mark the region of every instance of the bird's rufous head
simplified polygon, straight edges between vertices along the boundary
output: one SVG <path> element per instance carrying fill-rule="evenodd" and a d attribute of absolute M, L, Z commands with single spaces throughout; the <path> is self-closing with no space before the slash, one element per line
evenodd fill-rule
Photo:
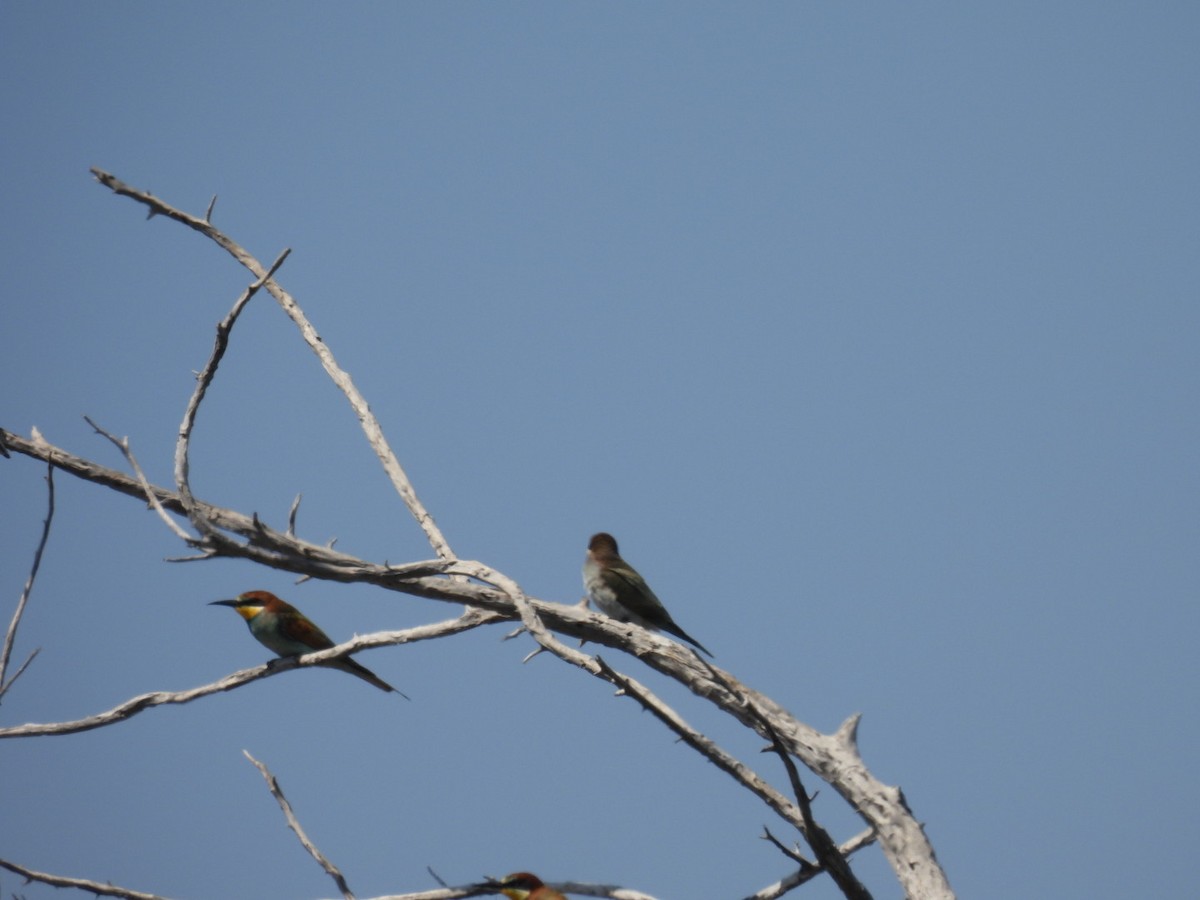
<path fill-rule="evenodd" d="M 590 539 L 588 546 L 589 551 L 595 558 L 613 558 L 619 556 L 617 543 L 614 537 L 610 534 L 603 532 L 594 534 Z"/>

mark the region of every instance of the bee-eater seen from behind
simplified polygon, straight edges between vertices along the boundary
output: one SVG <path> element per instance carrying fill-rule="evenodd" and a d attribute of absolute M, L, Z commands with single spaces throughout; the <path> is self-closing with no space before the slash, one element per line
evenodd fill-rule
<path fill-rule="evenodd" d="M 563 894 L 546 886 L 537 876 L 527 872 L 518 872 L 507 876 L 499 882 L 501 893 L 512 900 L 568 900 Z"/>
<path fill-rule="evenodd" d="M 257 590 L 241 594 L 235 599 L 214 601 L 208 605 L 224 605 L 232 608 L 245 619 L 252 634 L 258 641 L 281 657 L 295 656 L 327 649 L 336 645 L 325 633 L 298 610 L 270 592 Z M 395 692 L 406 699 L 410 699 L 349 656 L 323 664 L 350 673 L 386 692 Z"/>
<path fill-rule="evenodd" d="M 590 600 L 599 610 L 621 622 L 630 622 L 649 629 L 666 632 L 693 645 L 711 657 L 712 653 L 678 626 L 639 573 L 619 556 L 616 540 L 608 533 L 597 533 L 591 537 L 583 568 L 583 581 Z"/>

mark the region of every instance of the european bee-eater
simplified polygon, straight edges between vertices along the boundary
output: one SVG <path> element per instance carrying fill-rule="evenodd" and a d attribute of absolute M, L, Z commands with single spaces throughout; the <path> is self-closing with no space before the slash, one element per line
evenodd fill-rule
<path fill-rule="evenodd" d="M 649 629 L 666 632 L 690 643 L 711 657 L 711 652 L 679 627 L 639 573 L 619 556 L 616 540 L 608 533 L 597 533 L 591 537 L 583 568 L 584 586 L 592 603 L 604 613 L 622 622 L 630 622 Z"/>
<path fill-rule="evenodd" d="M 231 607 L 245 619 L 252 634 L 258 641 L 281 657 L 296 656 L 333 647 L 334 643 L 325 633 L 298 610 L 270 592 L 258 590 L 241 594 L 235 599 L 214 601 L 208 605 L 222 605 Z M 350 673 L 386 692 L 396 692 L 406 699 L 410 699 L 350 657 L 323 664 Z"/>
<path fill-rule="evenodd" d="M 501 893 L 512 900 L 568 900 L 563 894 L 546 886 L 537 876 L 527 872 L 518 872 L 507 876 L 499 882 Z"/>

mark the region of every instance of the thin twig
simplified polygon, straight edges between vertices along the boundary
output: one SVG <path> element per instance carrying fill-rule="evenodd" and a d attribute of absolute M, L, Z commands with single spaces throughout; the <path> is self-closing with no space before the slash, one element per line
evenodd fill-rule
<path fill-rule="evenodd" d="M 13 675 L 5 684 L 0 692 L 0 698 L 8 689 L 24 672 L 38 655 L 42 649 L 39 647 L 31 651 L 24 661 L 17 668 Z"/>
<path fill-rule="evenodd" d="M 248 751 L 243 749 L 243 753 L 259 771 L 267 782 L 268 788 L 283 812 L 289 828 L 294 832 L 304 848 L 334 881 L 343 896 L 344 900 L 354 900 L 354 896 L 341 872 L 315 845 L 308 837 L 297 819 L 276 778 L 265 765 L 252 756 Z"/>
<path fill-rule="evenodd" d="M 39 882 L 55 887 L 74 888 L 92 893 L 97 896 L 117 897 L 126 900 L 169 900 L 161 896 L 124 888 L 112 884 L 49 874 L 30 869 L 0 858 L 0 866 L 31 881 Z"/>
<path fill-rule="evenodd" d="M 770 843 L 791 860 L 799 864 L 802 868 L 814 867 L 813 863 L 803 856 L 797 847 L 788 848 L 778 839 L 772 834 L 768 827 L 764 826 L 764 833 L 761 837 Z"/>
<path fill-rule="evenodd" d="M 179 526 L 166 511 L 151 486 L 143 470 L 132 452 L 128 437 L 119 439 L 98 425 L 90 417 L 85 415 L 84 419 L 96 432 L 106 438 L 119 449 L 133 470 L 144 492 L 146 500 L 155 510 L 170 530 L 181 540 L 190 545 L 194 545 L 198 542 Z"/>
<path fill-rule="evenodd" d="M 286 533 L 289 538 L 296 538 L 296 520 L 303 493 L 298 492 L 289 510 L 288 520 L 288 524 Z"/>
<path fill-rule="evenodd" d="M 54 465 L 48 462 L 46 479 L 48 492 L 48 509 L 29 574 L 19 599 L 13 617 L 7 630 L 0 655 L 0 699 L 30 664 L 40 648 L 35 649 L 9 680 L 5 682 L 5 677 L 17 631 L 35 581 L 49 536 L 55 509 Z"/>
<path fill-rule="evenodd" d="M 821 867 L 826 870 L 848 900 L 872 900 L 872 895 L 852 871 L 846 858 L 825 829 L 817 823 L 813 815 L 809 796 L 801 781 L 798 770 L 787 748 L 771 723 L 764 718 L 762 723 L 771 738 L 771 750 L 779 756 L 785 768 L 804 821 L 802 832 L 813 851 Z"/>
<path fill-rule="evenodd" d="M 744 900 L 776 900 L 821 874 L 825 869 L 810 863 L 801 864 L 797 871 L 779 881 L 765 887 L 748 897 Z M 874 830 L 867 829 L 843 843 L 838 849 L 843 856 L 847 857 L 875 841 Z M 792 854 L 767 832 L 768 838 L 788 856 Z"/>
<path fill-rule="evenodd" d="M 700 753 L 720 770 L 725 772 L 765 803 L 771 810 L 795 827 L 800 821 L 800 812 L 788 799 L 759 776 L 753 769 L 723 749 L 710 739 L 690 726 L 679 714 L 638 681 L 611 668 L 604 660 L 599 659 L 607 681 L 617 686 L 621 693 L 633 699 L 654 716 L 691 748 Z"/>
<path fill-rule="evenodd" d="M 189 484 L 189 452 L 190 438 L 198 411 L 228 346 L 229 335 L 242 310 L 285 261 L 290 254 L 290 249 L 285 249 L 266 272 L 261 273 L 256 281 L 245 289 L 224 319 L 217 325 L 214 346 L 207 363 L 197 378 L 197 384 L 187 405 L 178 436 L 175 454 L 175 479 L 179 495 L 189 519 L 209 546 L 221 547 L 233 543 L 229 538 L 221 534 L 196 503 Z"/>

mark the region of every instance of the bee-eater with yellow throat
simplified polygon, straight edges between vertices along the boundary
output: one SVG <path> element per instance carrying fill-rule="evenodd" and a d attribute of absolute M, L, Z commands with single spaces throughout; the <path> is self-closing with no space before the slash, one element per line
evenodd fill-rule
<path fill-rule="evenodd" d="M 499 882 L 501 893 L 512 900 L 568 900 L 563 894 L 546 886 L 537 876 L 527 872 L 518 872 L 507 876 Z"/>
<path fill-rule="evenodd" d="M 620 557 L 616 540 L 609 533 L 597 533 L 591 537 L 583 568 L 584 585 L 591 601 L 598 609 L 621 622 L 629 622 L 653 630 L 666 632 L 693 645 L 711 657 L 712 653 L 678 626 L 663 605 L 638 572 Z"/>
<path fill-rule="evenodd" d="M 244 593 L 234 599 L 214 601 L 208 605 L 222 605 L 231 607 L 245 619 L 252 634 L 258 641 L 281 657 L 295 656 L 327 649 L 336 645 L 325 633 L 298 610 L 270 592 L 258 590 Z M 406 699 L 410 699 L 349 656 L 323 664 L 350 673 L 386 692 L 395 692 Z"/>

